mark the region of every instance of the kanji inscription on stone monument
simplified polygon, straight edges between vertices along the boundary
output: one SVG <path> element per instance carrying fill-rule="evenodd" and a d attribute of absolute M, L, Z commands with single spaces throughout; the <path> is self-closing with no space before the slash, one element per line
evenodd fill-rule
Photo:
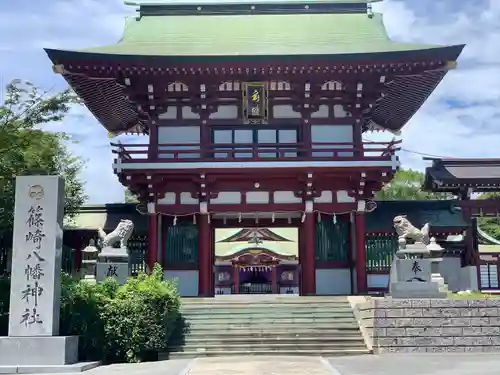
<path fill-rule="evenodd" d="M 11 283 L 11 293 L 9 323 L 9 336 L 50 336 L 58 334 L 59 322 L 60 294 L 60 282 L 63 228 L 62 224 L 64 204 L 64 182 L 59 176 L 23 176 L 16 179 L 16 190 Z"/>

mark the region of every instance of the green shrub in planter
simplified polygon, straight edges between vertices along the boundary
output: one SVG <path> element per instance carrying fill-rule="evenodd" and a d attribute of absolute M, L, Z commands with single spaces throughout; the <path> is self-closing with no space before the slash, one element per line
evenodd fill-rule
<path fill-rule="evenodd" d="M 108 360 L 117 361 L 137 362 L 152 356 L 151 354 L 166 349 L 170 337 L 179 318 L 180 299 L 178 295 L 175 283 L 163 281 L 163 272 L 161 266 L 155 265 L 153 272 L 149 275 L 141 274 L 136 278 L 129 279 L 123 286 L 119 287 L 114 298 L 107 303 L 102 316 L 105 326 L 106 349 L 105 353 Z"/>

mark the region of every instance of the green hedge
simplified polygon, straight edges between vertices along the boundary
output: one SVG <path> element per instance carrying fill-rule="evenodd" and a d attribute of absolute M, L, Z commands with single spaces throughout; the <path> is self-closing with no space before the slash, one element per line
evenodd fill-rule
<path fill-rule="evenodd" d="M 94 285 L 64 276 L 62 281 L 60 335 L 80 335 L 79 348 L 81 360 L 103 360 L 107 362 L 136 362 L 153 358 L 160 351 L 166 350 L 171 335 L 180 319 L 179 311 L 180 301 L 175 283 L 164 281 L 161 266 L 156 265 L 151 275 L 140 274 L 137 278 L 131 278 L 121 287 L 112 279 Z M 7 320 L 8 308 L 0 303 L 0 335 L 7 334 Z M 0 294 L 0 301 L 9 299 L 8 286 L 4 281 L 7 286 L 0 286 L 0 293 L 5 293 L 7 298 Z"/>

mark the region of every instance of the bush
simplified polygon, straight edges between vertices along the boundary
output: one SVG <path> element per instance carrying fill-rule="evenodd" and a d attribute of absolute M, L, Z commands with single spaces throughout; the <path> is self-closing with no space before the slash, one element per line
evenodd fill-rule
<path fill-rule="evenodd" d="M 140 274 L 137 278 L 130 278 L 123 286 L 119 286 L 114 279 L 109 279 L 102 283 L 92 284 L 73 279 L 65 275 L 62 278 L 60 335 L 80 335 L 79 348 L 81 360 L 103 360 L 107 362 L 136 362 L 155 357 L 156 353 L 165 349 L 179 319 L 180 300 L 175 283 L 164 281 L 162 267 L 156 264 L 151 275 Z M 2 305 L 0 299 L 0 332 L 2 332 Z M 0 298 L 3 297 L 0 283 Z M 6 314 L 8 317 L 8 306 Z"/>
<path fill-rule="evenodd" d="M 8 336 L 8 320 L 9 312 L 10 290 L 10 278 L 0 276 L 0 336 Z"/>
<path fill-rule="evenodd" d="M 106 351 L 107 358 L 111 360 L 124 360 L 128 362 L 136 362 L 149 358 L 159 351 L 164 350 L 179 318 L 180 301 L 175 283 L 163 281 L 163 272 L 161 266 L 156 264 L 151 275 L 140 274 L 137 278 L 130 278 L 123 286 L 119 287 L 114 298 L 108 302 L 102 316 L 105 323 Z"/>

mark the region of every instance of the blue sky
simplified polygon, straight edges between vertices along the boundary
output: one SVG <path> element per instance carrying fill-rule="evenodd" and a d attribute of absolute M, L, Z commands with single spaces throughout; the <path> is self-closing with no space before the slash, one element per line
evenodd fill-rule
<path fill-rule="evenodd" d="M 374 6 L 374 11 L 382 11 L 389 36 L 395 40 L 436 44 L 467 44 L 456 71 L 450 72 L 428 101 L 403 130 L 404 148 L 428 154 L 458 157 L 500 157 L 500 30 L 500 0 L 387 0 Z M 74 49 L 115 43 L 121 36 L 125 16 L 134 14 L 134 9 L 123 5 L 123 0 L 1 0 L 0 5 L 0 77 L 4 84 L 15 78 L 28 80 L 44 88 L 65 88 L 65 82 L 61 77 L 52 73 L 51 64 L 43 51 L 43 47 Z M 75 108 L 63 123 L 49 125 L 48 130 L 69 132 L 79 143 L 70 145 L 73 152 L 87 160 L 86 167 L 82 173 L 90 203 L 123 202 L 123 190 L 111 168 L 112 158 L 106 131 L 84 108 Z M 400 156 L 404 167 L 421 169 L 425 166 L 420 155 L 402 152 Z M 365 135 L 370 139 L 391 139 L 392 135 L 383 133 Z"/>

